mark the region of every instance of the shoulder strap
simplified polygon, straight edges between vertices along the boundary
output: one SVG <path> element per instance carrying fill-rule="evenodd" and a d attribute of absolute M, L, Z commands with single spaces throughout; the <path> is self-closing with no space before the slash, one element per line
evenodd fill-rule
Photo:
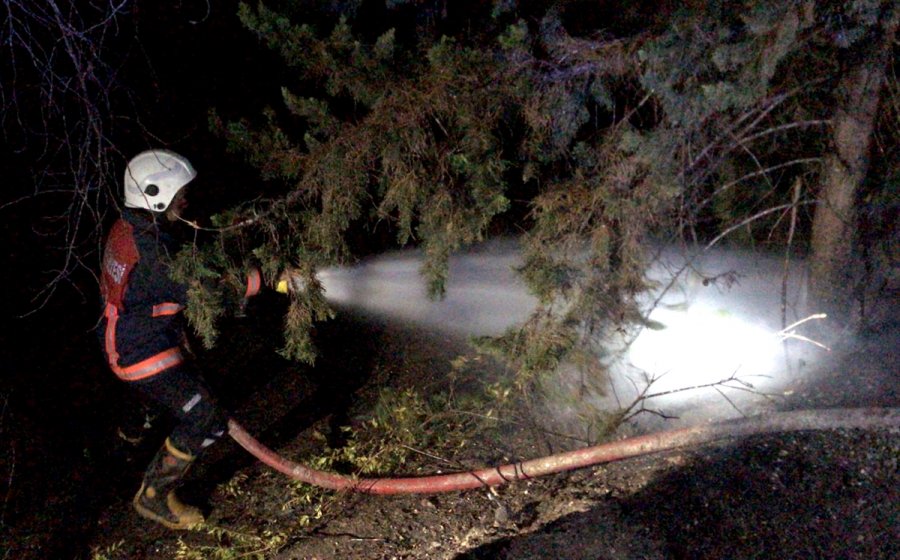
<path fill-rule="evenodd" d="M 129 275 L 140 258 L 133 234 L 133 225 L 120 218 L 113 226 L 108 237 L 104 253 L 101 278 L 101 290 L 106 303 L 121 308 Z"/>

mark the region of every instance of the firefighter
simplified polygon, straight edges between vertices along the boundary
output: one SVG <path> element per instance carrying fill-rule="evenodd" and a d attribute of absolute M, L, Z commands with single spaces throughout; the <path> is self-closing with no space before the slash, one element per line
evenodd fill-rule
<path fill-rule="evenodd" d="M 102 265 L 101 287 L 105 308 L 100 330 L 103 347 L 110 367 L 117 376 L 170 411 L 179 421 L 146 470 L 142 484 L 132 503 L 140 515 L 174 529 L 186 529 L 205 520 L 198 508 L 181 503 L 174 490 L 197 456 L 224 435 L 227 428 L 227 416 L 212 397 L 205 383 L 181 348 L 185 332 L 185 320 L 181 312 L 186 302 L 187 287 L 173 281 L 168 274 L 167 261 L 179 248 L 169 232 L 185 207 L 185 188 L 197 175 L 189 160 L 165 149 L 141 152 L 129 162 L 124 177 L 124 212 L 108 234 Z M 245 298 L 256 294 L 260 288 L 259 270 L 253 270 L 248 276 Z"/>

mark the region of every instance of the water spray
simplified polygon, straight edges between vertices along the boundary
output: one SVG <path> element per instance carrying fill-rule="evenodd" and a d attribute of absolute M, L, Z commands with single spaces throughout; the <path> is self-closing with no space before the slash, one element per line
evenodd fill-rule
<path fill-rule="evenodd" d="M 665 376 L 667 381 L 681 384 L 682 388 L 668 391 L 661 385 L 659 395 L 681 395 L 688 388 L 715 386 L 723 371 L 765 377 L 774 383 L 786 361 L 785 341 L 812 342 L 796 332 L 800 324 L 825 318 L 816 314 L 786 326 L 781 324 L 783 291 L 772 289 L 772 280 L 782 280 L 784 261 L 732 252 L 706 252 L 703 263 L 692 258 L 689 263 L 696 276 L 668 283 L 673 289 L 649 296 L 648 320 L 658 328 L 646 329 L 628 346 L 621 363 L 644 372 L 656 383 Z M 900 408 L 853 408 L 780 412 L 702 423 L 630 438 L 525 461 L 464 472 L 423 477 L 362 479 L 313 469 L 282 457 L 255 439 L 236 420 L 229 420 L 229 434 L 245 449 L 267 465 L 293 479 L 324 488 L 375 494 L 437 493 L 494 486 L 624 459 L 761 434 L 814 430 L 861 429 L 900 429 Z M 514 270 L 520 262 L 518 249 L 511 241 L 452 258 L 446 298 L 437 302 L 427 299 L 420 277 L 421 258 L 410 252 L 382 255 L 355 267 L 324 270 L 318 275 L 330 302 L 428 329 L 467 335 L 495 335 L 526 318 L 537 305 Z M 682 265 L 657 262 L 657 269 L 649 271 L 662 279 L 674 269 L 685 270 L 684 255 L 680 255 Z M 741 279 L 729 283 L 725 291 L 707 279 L 727 276 Z M 799 297 L 801 286 L 792 285 L 792 297 Z"/>
<path fill-rule="evenodd" d="M 724 378 L 737 376 L 752 383 L 757 391 L 784 392 L 801 363 L 807 372 L 825 352 L 803 341 L 796 328 L 808 320 L 798 315 L 803 297 L 802 262 L 794 263 L 783 293 L 784 261 L 779 256 L 712 249 L 698 256 L 686 255 L 680 248 L 663 248 L 648 270 L 648 281 L 660 287 L 643 294 L 641 303 L 648 325 L 626 343 L 620 340 L 604 341 L 608 355 L 603 364 L 619 385 L 613 388 L 626 403 L 635 386 L 652 379 L 655 392 L 668 391 L 667 404 L 679 404 L 696 393 L 674 392 L 679 387 L 707 386 Z M 506 329 L 525 322 L 539 304 L 516 271 L 523 263 L 517 239 L 495 240 L 450 257 L 446 296 L 438 302 L 428 298 L 420 273 L 424 258 L 414 250 L 384 253 L 351 267 L 329 268 L 317 273 L 329 303 L 366 315 L 430 331 L 465 337 L 502 335 Z M 798 309 L 791 326 L 782 324 L 782 297 Z M 598 408 L 610 403 L 596 402 Z"/>

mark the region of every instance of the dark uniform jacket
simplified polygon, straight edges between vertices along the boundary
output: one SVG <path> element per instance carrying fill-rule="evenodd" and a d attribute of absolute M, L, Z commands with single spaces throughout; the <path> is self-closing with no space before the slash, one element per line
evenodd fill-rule
<path fill-rule="evenodd" d="M 187 300 L 186 286 L 173 281 L 169 275 L 168 261 L 178 249 L 178 244 L 160 225 L 151 212 L 126 209 L 122 217 L 113 225 L 107 240 L 102 264 L 101 285 L 105 308 L 101 331 L 104 349 L 111 369 L 123 380 L 132 381 L 148 378 L 182 362 L 184 358 L 180 347 L 185 327 L 185 320 L 181 312 Z M 260 273 L 254 268 L 248 275 L 245 298 L 255 295 L 260 290 Z"/>
<path fill-rule="evenodd" d="M 182 310 L 186 301 L 186 286 L 170 280 L 167 262 L 178 248 L 175 240 L 160 227 L 150 212 L 126 210 L 121 218 L 112 227 L 106 244 L 102 266 L 101 287 L 105 305 L 104 320 L 102 327 L 103 344 L 111 369 L 123 380 L 132 381 L 149 377 L 183 361 L 180 345 L 185 326 Z"/>

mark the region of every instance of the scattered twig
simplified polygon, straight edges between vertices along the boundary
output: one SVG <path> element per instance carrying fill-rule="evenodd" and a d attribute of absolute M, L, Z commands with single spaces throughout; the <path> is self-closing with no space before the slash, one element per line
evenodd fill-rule
<path fill-rule="evenodd" d="M 811 315 L 792 324 L 784 328 L 775 335 L 779 336 L 782 340 L 792 339 L 799 340 L 803 342 L 807 342 L 823 349 L 830 351 L 829 347 L 819 342 L 802 335 L 797 334 L 794 330 L 796 327 L 812 320 L 821 320 L 827 318 L 825 312 Z"/>
<path fill-rule="evenodd" d="M 786 336 L 785 335 L 785 340 L 789 338 L 798 340 L 803 342 L 807 342 L 812 344 L 825 350 L 830 351 L 830 347 L 827 346 L 819 342 L 804 336 L 795 334 L 791 334 Z"/>
<path fill-rule="evenodd" d="M 714 390 L 719 393 L 720 396 L 727 401 L 729 405 L 743 417 L 747 416 L 724 392 L 718 387 L 714 387 Z"/>
<path fill-rule="evenodd" d="M 813 320 L 821 320 L 827 318 L 827 314 L 823 313 L 817 313 L 819 314 L 814 314 L 793 323 L 784 328 L 776 334 L 778 335 L 782 335 L 801 325 Z"/>
<path fill-rule="evenodd" d="M 302 535 L 298 538 L 305 539 L 310 539 L 319 537 L 334 538 L 347 538 L 354 541 L 385 541 L 385 537 L 371 537 L 363 536 L 348 532 L 334 532 L 336 533 L 321 531 L 315 531 L 308 535 Z"/>
<path fill-rule="evenodd" d="M 712 389 L 719 393 L 735 410 L 744 415 L 743 411 L 724 393 L 723 389 L 729 389 L 748 392 L 770 400 L 780 395 L 761 391 L 748 381 L 746 376 L 739 376 L 737 369 L 729 377 L 711 382 L 651 393 L 650 388 L 665 375 L 651 375 L 644 372 L 644 386 L 642 390 L 633 378 L 627 378 L 635 387 L 637 395 L 628 406 L 621 411 L 617 425 L 625 422 L 641 413 L 647 412 L 665 418 L 673 418 L 661 412 L 647 407 L 646 403 L 652 399 L 695 390 L 706 389 Z M 795 332 L 796 328 L 810 321 L 825 319 L 827 314 L 820 313 L 808 316 L 793 323 L 776 332 L 775 336 L 782 340 L 794 339 L 809 343 L 826 350 L 830 350 L 826 345 Z M 751 377 L 769 377 L 764 375 L 755 375 Z"/>
<path fill-rule="evenodd" d="M 458 466 L 458 463 L 437 455 L 403 444 L 397 444 L 402 448 L 407 450 L 413 453 L 421 455 L 435 460 L 449 465 Z"/>

